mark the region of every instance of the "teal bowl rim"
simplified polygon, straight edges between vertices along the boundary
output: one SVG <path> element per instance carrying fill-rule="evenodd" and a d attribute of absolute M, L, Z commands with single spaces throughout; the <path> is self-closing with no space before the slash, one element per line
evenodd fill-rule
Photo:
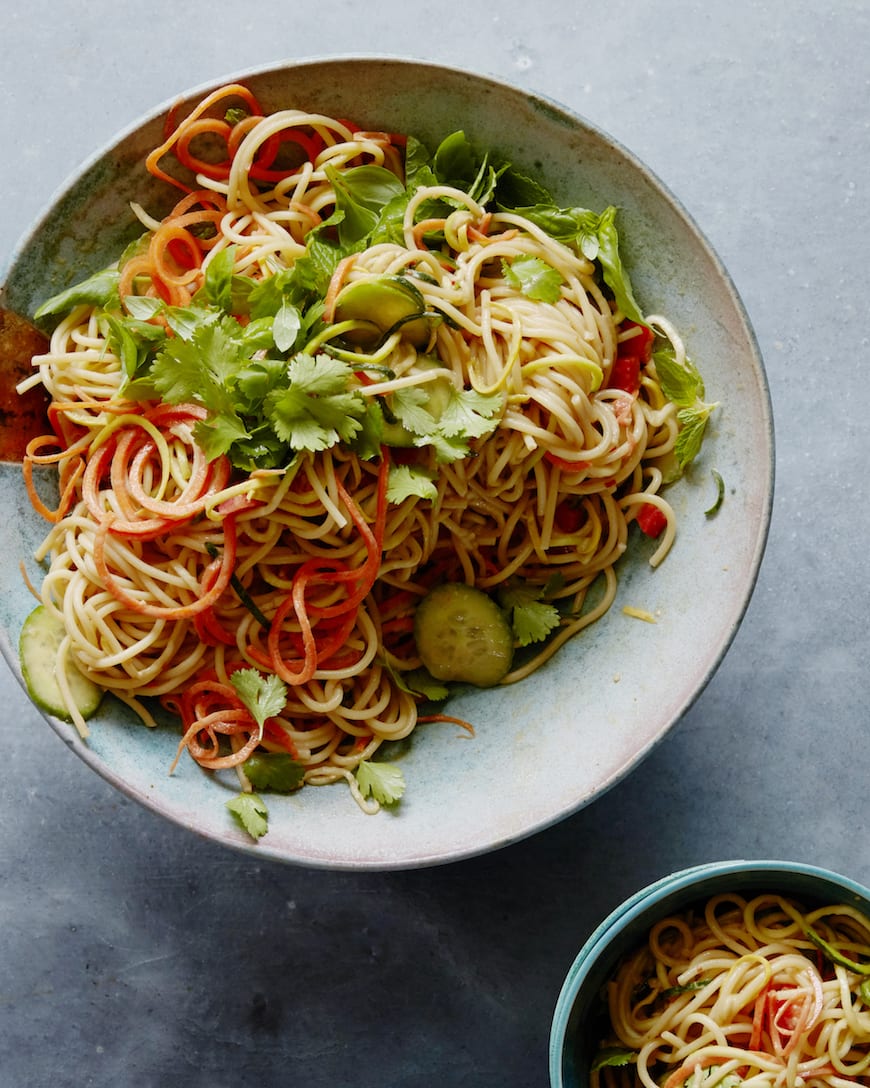
<path fill-rule="evenodd" d="M 574 1088 L 585 1083 L 578 1078 L 565 1080 L 565 1048 L 571 1036 L 571 1016 L 583 985 L 614 940 L 640 922 L 655 905 L 667 903 L 663 910 L 671 909 L 671 897 L 698 887 L 698 898 L 708 894 L 701 889 L 705 881 L 719 881 L 731 876 L 762 878 L 767 875 L 785 874 L 800 877 L 809 881 L 818 880 L 834 886 L 862 903 L 870 911 L 870 889 L 849 877 L 828 869 L 808 863 L 777 860 L 735 860 L 707 863 L 677 871 L 638 890 L 610 913 L 590 935 L 570 966 L 556 1003 L 551 1024 L 549 1047 L 549 1079 L 551 1088 Z"/>

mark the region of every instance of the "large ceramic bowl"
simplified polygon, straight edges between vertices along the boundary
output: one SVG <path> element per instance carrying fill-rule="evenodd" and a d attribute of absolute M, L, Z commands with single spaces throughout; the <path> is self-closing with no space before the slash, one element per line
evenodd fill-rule
<path fill-rule="evenodd" d="M 533 677 L 510 688 L 471 692 L 453 701 L 449 712 L 475 724 L 473 740 L 448 726 L 418 730 L 402 763 L 408 789 L 398 810 L 364 817 L 343 788 L 308 789 L 270 802 L 270 832 L 255 845 L 230 820 L 215 782 L 186 760 L 171 778 L 167 772 L 177 742 L 173 734 L 145 730 L 113 701 L 106 701 L 85 744 L 64 723 L 50 721 L 61 737 L 97 772 L 144 805 L 210 838 L 272 858 L 319 867 L 385 869 L 423 866 L 481 854 L 543 829 L 592 801 L 635 767 L 688 709 L 713 674 L 734 637 L 752 592 L 766 540 L 772 499 L 773 434 L 767 385 L 753 333 L 733 284 L 701 232 L 660 181 L 628 151 L 592 124 L 551 102 L 479 75 L 407 60 L 342 57 L 232 75 L 248 83 L 268 109 L 299 106 L 354 119 L 367 127 L 413 132 L 430 144 L 461 126 L 476 144 L 497 149 L 546 183 L 559 201 L 600 210 L 610 203 L 620 207 L 620 231 L 635 291 L 647 313 L 667 313 L 679 327 L 706 381 L 707 399 L 722 402 L 700 463 L 669 493 L 679 518 L 679 539 L 665 563 L 653 572 L 643 551 L 621 564 L 619 596 L 612 611 Z M 162 198 L 143 170 L 143 157 L 160 142 L 167 101 L 83 165 L 11 257 L 0 303 L 26 316 L 47 296 L 115 258 L 131 233 L 130 199 L 156 211 Z M 0 618 L 3 652 L 17 676 L 17 633 L 33 602 L 19 575 L 19 559 L 31 553 L 45 526 L 27 510 L 18 466 L 4 463 L 0 479 L 5 508 L 23 512 L 0 526 Z M 726 498 L 715 518 L 704 516 L 715 496 L 714 468 L 726 483 Z M 654 626 L 623 615 L 624 603 L 657 614 Z M 183 96 L 193 105 L 209 88 L 200 87 Z"/>
<path fill-rule="evenodd" d="M 659 920 L 700 905 L 718 894 L 738 894 L 748 898 L 763 894 L 776 894 L 799 901 L 807 907 L 843 903 L 870 917 L 870 891 L 849 878 L 810 864 L 782 861 L 731 861 L 704 864 L 672 874 L 637 892 L 610 913 L 587 940 L 570 967 L 556 1003 L 551 1028 L 549 1055 L 550 1088 L 579 1088 L 589 1084 L 589 1068 L 597 1047 L 601 1025 L 597 1015 L 602 989 L 614 973 L 621 959 L 642 944 L 651 927 Z"/>

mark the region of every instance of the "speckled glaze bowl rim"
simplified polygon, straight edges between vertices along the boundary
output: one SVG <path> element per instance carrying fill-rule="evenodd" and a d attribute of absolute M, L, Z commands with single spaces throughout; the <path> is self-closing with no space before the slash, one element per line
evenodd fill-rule
<path fill-rule="evenodd" d="M 686 905 L 710 895 L 704 889 L 707 882 L 719 883 L 732 878 L 739 893 L 741 878 L 763 878 L 770 874 L 772 887 L 777 876 L 797 877 L 829 884 L 861 902 L 864 909 L 870 910 L 870 889 L 843 874 L 809 863 L 780 860 L 734 860 L 701 864 L 672 873 L 640 889 L 613 910 L 589 936 L 569 968 L 554 1009 L 549 1040 L 549 1075 L 551 1088 L 575 1088 L 575 1083 L 564 1080 L 564 1059 L 566 1047 L 571 1044 L 570 1020 L 574 1007 L 590 973 L 628 928 L 655 911 L 656 906 L 677 893 L 686 893 L 679 898 Z M 651 925 L 655 918 L 651 917 L 643 925 Z M 668 910 L 678 909 L 668 902 Z"/>
<path fill-rule="evenodd" d="M 294 828 L 282 838 L 270 834 L 256 844 L 237 829 L 199 820 L 173 796 L 164 796 L 156 787 L 129 780 L 124 768 L 113 766 L 101 754 L 80 743 L 65 723 L 47 719 L 56 732 L 92 769 L 136 801 L 193 832 L 260 857 L 319 868 L 377 870 L 414 868 L 465 859 L 505 846 L 544 830 L 595 800 L 633 770 L 697 700 L 728 651 L 752 596 L 766 545 L 772 509 L 774 480 L 774 441 L 772 409 L 762 358 L 747 314 L 735 286 L 715 251 L 680 201 L 640 159 L 599 126 L 575 110 L 489 75 L 405 57 L 361 54 L 314 57 L 250 68 L 184 91 L 152 109 L 118 133 L 72 174 L 13 252 L 7 276 L 25 252 L 32 259 L 27 243 L 42 230 L 51 212 L 107 154 L 166 113 L 167 106 L 180 100 L 191 100 L 224 83 L 255 80 L 280 81 L 282 73 L 292 73 L 295 80 L 329 66 L 388 66 L 393 77 L 420 73 L 447 81 L 450 95 L 478 90 L 527 106 L 538 125 L 562 126 L 566 135 L 576 132 L 586 148 L 609 157 L 607 166 L 593 165 L 592 180 L 598 180 L 602 171 L 611 177 L 614 161 L 628 167 L 637 180 L 626 182 L 626 191 L 637 192 L 637 214 L 653 216 L 664 214 L 668 221 L 679 225 L 679 245 L 690 248 L 692 258 L 715 284 L 697 293 L 701 299 L 714 298 L 722 310 L 714 310 L 713 319 L 725 312 L 730 327 L 720 332 L 716 320 L 707 320 L 718 352 L 729 335 L 734 337 L 743 359 L 741 374 L 757 411 L 758 425 L 751 438 L 758 443 L 759 459 L 751 464 L 753 469 L 735 482 L 752 483 L 751 527 L 740 550 L 732 552 L 736 588 L 727 595 L 721 587 L 718 600 L 727 606 L 700 652 L 695 641 L 690 669 L 691 682 L 681 682 L 669 695 L 671 700 L 654 729 L 643 722 L 639 740 L 620 734 L 610 750 L 595 753 L 602 768 L 593 782 L 584 770 L 575 783 L 557 779 L 553 801 L 540 787 L 529 791 L 513 808 L 490 815 L 491 806 L 479 805 L 446 833 L 436 836 L 426 803 L 411 802 L 427 812 L 425 820 L 414 816 L 423 838 L 413 842 L 397 830 L 401 817 L 384 821 L 385 841 L 343 836 L 317 832 L 313 841 L 301 838 Z M 541 713 L 531 686 L 516 685 L 509 711 L 516 719 Z M 600 715 L 603 721 L 619 719 L 625 697 L 612 683 L 610 673 Z M 14 674 L 20 678 L 17 656 L 6 629 L 0 632 L 0 647 Z M 535 146 L 529 119 L 510 117 L 510 129 L 521 129 L 530 147 Z M 495 709 L 483 715 L 503 722 L 507 702 L 487 693 Z M 623 656 L 627 656 L 637 636 L 634 630 L 623 636 Z M 588 683 L 589 644 L 584 644 L 584 680 Z M 554 157 L 557 170 L 567 169 L 563 152 Z M 649 272 L 651 282 L 662 278 L 663 265 Z M 480 787 L 484 793 L 496 787 L 485 775 Z M 525 726 L 517 726 L 516 745 L 529 743 L 519 730 Z M 452 768 L 456 760 L 451 752 L 442 762 Z M 572 158 L 571 177 L 583 171 Z M 693 509 L 700 512 L 700 495 L 692 498 Z M 428 766 L 421 781 L 424 788 L 430 784 Z M 10 280 L 0 286 L 1 303 Z M 319 815 L 323 808 L 319 800 L 312 806 Z M 737 445 L 729 438 L 728 452 L 733 453 Z M 456 710 L 461 716 L 465 707 L 460 700 Z M 597 633 L 589 634 L 593 651 Z M 18 296 L 27 292 L 16 284 Z M 678 602 L 671 604 L 676 617 Z M 635 691 L 635 702 L 644 693 Z M 298 820 L 298 810 L 289 814 Z"/>

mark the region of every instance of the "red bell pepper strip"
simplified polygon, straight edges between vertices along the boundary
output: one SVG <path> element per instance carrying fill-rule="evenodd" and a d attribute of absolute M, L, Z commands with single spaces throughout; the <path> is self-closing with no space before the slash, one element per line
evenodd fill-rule
<path fill-rule="evenodd" d="M 645 503 L 638 513 L 636 520 L 642 531 L 651 538 L 657 538 L 667 526 L 667 519 L 664 513 L 655 505 L 651 503 Z"/>

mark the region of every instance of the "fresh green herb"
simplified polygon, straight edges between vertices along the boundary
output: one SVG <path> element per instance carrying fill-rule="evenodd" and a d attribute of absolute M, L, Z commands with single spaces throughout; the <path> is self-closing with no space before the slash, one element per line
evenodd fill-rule
<path fill-rule="evenodd" d="M 257 790 L 281 793 L 289 793 L 294 792 L 303 786 L 305 768 L 289 754 L 257 751 L 248 757 L 242 767 L 246 776 Z"/>
<path fill-rule="evenodd" d="M 457 460 L 468 455 L 471 440 L 491 433 L 495 428 L 504 405 L 504 397 L 501 393 L 481 394 L 474 390 L 461 390 L 451 385 L 446 391 L 442 388 L 445 400 L 437 420 L 428 409 L 429 396 L 424 387 L 414 386 L 398 390 L 390 396 L 389 413 L 412 434 L 416 446 L 433 445 L 437 459 L 442 462 Z"/>
<path fill-rule="evenodd" d="M 688 408 L 703 400 L 706 394 L 702 376 L 688 357 L 679 363 L 672 348 L 668 346 L 656 351 L 653 356 L 657 375 L 665 396 L 679 407 Z"/>
<path fill-rule="evenodd" d="M 117 269 L 104 269 L 48 299 L 39 306 L 34 315 L 36 319 L 51 315 L 65 313 L 80 305 L 88 305 L 99 306 L 105 309 L 117 309 L 119 304 L 118 289 L 120 274 Z"/>
<path fill-rule="evenodd" d="M 268 811 L 266 805 L 256 793 L 243 793 L 226 802 L 227 807 L 239 825 L 254 839 L 258 839 L 265 835 L 268 829 Z"/>
<path fill-rule="evenodd" d="M 594 1072 L 605 1067 L 624 1067 L 637 1061 L 637 1052 L 626 1049 L 614 1047 L 604 1047 L 599 1050 L 592 1062 L 590 1071 Z"/>
<path fill-rule="evenodd" d="M 406 465 L 393 465 L 390 469 L 387 488 L 387 497 L 389 502 L 399 504 L 409 497 L 430 501 L 434 501 L 437 497 L 437 488 L 431 473 L 424 469 Z"/>
<path fill-rule="evenodd" d="M 148 358 L 149 354 L 165 340 L 165 331 L 161 326 L 134 319 L 124 319 L 115 314 L 104 312 L 100 319 L 103 331 L 110 349 L 120 360 L 125 379 L 125 384 L 133 380 Z"/>
<path fill-rule="evenodd" d="M 718 407 L 718 403 L 707 403 L 704 399 L 706 394 L 702 377 L 692 361 L 687 358 L 680 363 L 670 347 L 655 352 L 653 356 L 657 374 L 665 396 L 678 406 L 677 418 L 682 428 L 677 438 L 674 451 L 680 470 L 684 470 L 699 453 L 711 414 Z"/>
<path fill-rule="evenodd" d="M 544 600 L 547 588 L 526 583 L 514 582 L 499 592 L 499 602 L 509 615 L 517 644 L 522 647 L 546 639 L 552 631 L 558 627 L 560 622 L 560 613 L 554 605 Z"/>
<path fill-rule="evenodd" d="M 820 949 L 827 958 L 833 963 L 843 967 L 850 971 L 862 976 L 870 977 L 870 963 L 860 963 L 846 956 L 831 945 L 811 926 L 803 921 L 802 927 L 807 938 Z"/>
<path fill-rule="evenodd" d="M 707 986 L 710 980 L 708 979 L 701 979 L 682 985 L 670 987 L 662 991 L 660 995 L 662 998 L 667 1000 L 675 996 L 700 990 Z"/>
<path fill-rule="evenodd" d="M 559 272 L 540 258 L 530 255 L 523 255 L 511 261 L 502 260 L 503 273 L 508 282 L 530 299 L 552 304 L 557 302 L 561 296 L 561 286 L 564 279 Z"/>
<path fill-rule="evenodd" d="M 702 404 L 690 408 L 680 409 L 677 414 L 677 419 L 681 426 L 675 445 L 675 454 L 681 469 L 685 469 L 688 464 L 697 456 L 700 451 L 709 418 L 717 406 L 716 404 Z"/>
<path fill-rule="evenodd" d="M 260 728 L 261 737 L 266 718 L 278 716 L 286 704 L 287 696 L 286 684 L 275 674 L 263 675 L 256 669 L 251 667 L 238 670 L 232 673 L 229 679 L 245 706 L 251 713 Z"/>
<path fill-rule="evenodd" d="M 236 573 L 234 571 L 230 576 L 230 583 L 242 604 L 252 615 L 263 628 L 268 630 L 271 623 L 248 592 Z M 218 557 L 219 551 L 212 543 L 206 543 L 206 550 L 213 559 Z"/>
<path fill-rule="evenodd" d="M 358 785 L 361 793 L 364 798 L 371 796 L 382 805 L 391 805 L 397 803 L 403 795 L 405 790 L 405 783 L 401 769 L 394 764 L 369 761 L 362 761 L 357 768 L 356 775 Z"/>
<path fill-rule="evenodd" d="M 428 670 L 421 668 L 402 673 L 397 670 L 391 670 L 399 687 L 410 694 L 418 696 L 432 702 L 440 702 L 448 698 L 450 690 L 444 683 L 432 677 Z"/>
<path fill-rule="evenodd" d="M 290 382 L 286 388 L 273 391 L 266 399 L 266 412 L 278 437 L 294 449 L 315 451 L 326 449 L 340 441 L 350 442 L 362 427 L 360 420 L 367 410 L 365 397 L 349 388 L 352 372 L 349 364 L 326 355 L 311 356 L 299 355 L 291 360 L 286 371 Z"/>
<path fill-rule="evenodd" d="M 721 507 L 724 500 L 725 490 L 724 480 L 718 471 L 712 470 L 711 474 L 716 485 L 717 493 L 715 501 L 705 512 L 707 517 L 711 517 L 715 515 Z"/>

